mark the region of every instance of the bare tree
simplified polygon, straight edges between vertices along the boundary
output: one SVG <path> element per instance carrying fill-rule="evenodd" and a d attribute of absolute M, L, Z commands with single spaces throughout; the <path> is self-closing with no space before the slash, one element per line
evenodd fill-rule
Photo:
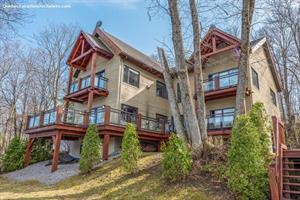
<path fill-rule="evenodd" d="M 195 76 L 196 90 L 195 88 L 197 100 L 196 107 L 197 112 L 198 122 L 200 128 L 201 136 L 203 141 L 206 140 L 207 136 L 206 115 L 206 108 L 204 91 L 203 86 L 202 61 L 201 63 L 201 52 L 200 48 L 201 42 L 201 27 L 199 21 L 199 17 L 195 0 L 189 0 L 190 4 L 190 11 L 192 20 L 193 34 L 193 42 L 194 50 L 193 54 L 194 62 L 194 70 Z"/>
<path fill-rule="evenodd" d="M 191 143 L 194 148 L 200 147 L 202 145 L 202 141 L 198 124 L 195 110 L 193 104 L 193 98 L 192 98 L 190 82 L 189 81 L 187 68 L 184 55 L 184 49 L 181 28 L 181 23 L 179 14 L 178 9 L 178 0 L 168 0 L 169 11 L 171 19 L 172 29 L 172 38 L 175 55 L 176 66 L 177 70 L 178 80 L 181 92 L 181 96 L 183 111 L 187 134 L 189 137 Z"/>
<path fill-rule="evenodd" d="M 250 38 L 252 19 L 254 11 L 255 1 L 256 0 L 243 0 L 242 18 L 241 29 L 241 50 L 239 63 L 238 70 L 239 68 L 238 78 L 238 82 L 236 100 L 236 115 L 240 115 L 244 113 L 245 111 L 245 98 L 247 75 L 247 70 L 249 67 L 250 44 Z"/>

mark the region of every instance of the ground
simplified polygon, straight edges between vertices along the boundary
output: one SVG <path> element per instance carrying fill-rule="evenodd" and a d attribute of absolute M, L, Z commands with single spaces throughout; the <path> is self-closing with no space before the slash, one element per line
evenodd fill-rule
<path fill-rule="evenodd" d="M 161 154 L 145 154 L 143 158 L 139 162 L 139 167 L 140 171 L 135 174 L 128 174 L 123 171 L 121 167 L 121 162 L 120 158 L 115 159 L 101 166 L 90 174 L 73 176 L 54 185 L 45 185 L 35 181 L 15 182 L 9 180 L 5 178 L 0 178 L 0 199 L 83 199 L 151 199 L 170 199 L 174 199 L 217 200 L 233 199 L 223 188 L 219 182 L 214 182 L 210 179 L 200 176 L 194 175 L 185 180 L 180 181 L 180 183 L 168 183 L 163 180 L 161 176 Z"/>

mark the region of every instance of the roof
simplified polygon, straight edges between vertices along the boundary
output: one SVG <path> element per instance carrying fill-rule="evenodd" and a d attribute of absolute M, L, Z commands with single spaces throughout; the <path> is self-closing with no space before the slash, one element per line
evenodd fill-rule
<path fill-rule="evenodd" d="M 138 67 L 140 67 L 144 69 L 153 73 L 157 73 L 161 76 L 162 70 L 159 63 L 154 60 L 140 51 L 133 47 L 129 44 L 121 40 L 107 32 L 102 29 L 103 28 L 96 27 L 94 34 L 90 37 L 93 37 L 95 42 L 100 43 L 105 46 L 112 52 L 119 55 L 132 61 L 136 61 Z"/>

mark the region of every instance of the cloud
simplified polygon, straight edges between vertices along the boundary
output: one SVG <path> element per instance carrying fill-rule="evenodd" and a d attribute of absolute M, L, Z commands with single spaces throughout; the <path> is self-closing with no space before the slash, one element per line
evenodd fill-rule
<path fill-rule="evenodd" d="M 137 4 L 142 0 L 68 0 L 64 2 L 71 4 L 73 3 L 84 4 L 88 6 L 99 5 L 104 5 L 116 7 L 125 8 L 127 9 L 136 8 Z"/>

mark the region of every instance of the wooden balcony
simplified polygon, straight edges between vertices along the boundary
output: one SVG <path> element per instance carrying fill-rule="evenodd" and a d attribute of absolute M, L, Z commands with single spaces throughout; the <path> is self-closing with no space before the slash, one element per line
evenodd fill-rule
<path fill-rule="evenodd" d="M 204 81 L 205 98 L 205 102 L 206 101 L 217 99 L 234 96 L 236 95 L 237 87 L 237 79 L 238 74 L 236 73 L 228 75 L 218 77 L 212 78 L 214 79 Z"/>
<path fill-rule="evenodd" d="M 99 77 L 99 79 L 98 83 L 94 84 L 94 85 L 92 88 L 90 84 L 83 86 L 81 84 L 80 78 L 78 82 L 74 82 L 73 84 L 77 84 L 71 89 L 69 94 L 64 97 L 64 100 L 74 101 L 75 102 L 82 103 L 88 100 L 89 95 L 90 91 L 92 91 L 93 97 L 97 97 L 104 96 L 104 97 L 108 96 L 109 92 L 107 88 L 107 83 L 108 79 L 104 77 Z"/>

